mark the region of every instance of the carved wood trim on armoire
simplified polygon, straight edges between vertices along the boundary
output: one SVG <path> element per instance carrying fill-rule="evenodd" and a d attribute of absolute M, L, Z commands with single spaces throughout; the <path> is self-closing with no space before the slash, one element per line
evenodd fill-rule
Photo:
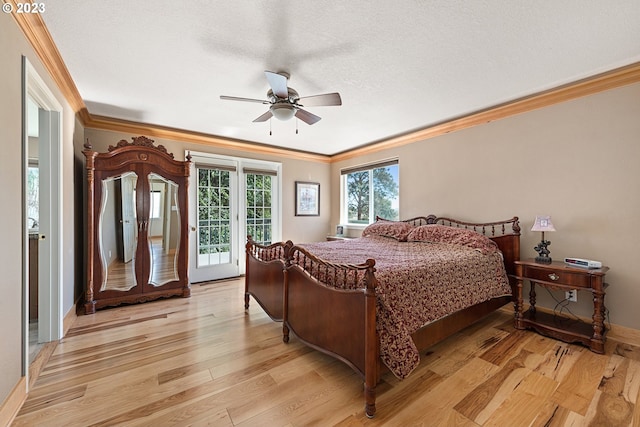
<path fill-rule="evenodd" d="M 85 144 L 85 155 L 88 184 L 87 188 L 86 273 L 84 308 L 85 314 L 95 313 L 95 309 L 127 303 L 137 303 L 174 296 L 189 297 L 191 292 L 188 276 L 188 179 L 190 171 L 191 157 L 187 155 L 186 161 L 176 161 L 163 145 L 154 146 L 154 141 L 143 136 L 132 137 L 132 141 L 121 140 L 104 153 L 95 152 L 89 143 Z"/>

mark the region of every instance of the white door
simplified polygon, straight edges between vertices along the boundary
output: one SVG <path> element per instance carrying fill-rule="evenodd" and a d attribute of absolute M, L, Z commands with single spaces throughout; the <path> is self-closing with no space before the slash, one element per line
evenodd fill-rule
<path fill-rule="evenodd" d="M 47 342 L 60 338 L 61 330 L 59 311 L 60 286 L 59 277 L 60 272 L 59 253 L 59 240 L 58 215 L 60 199 L 56 176 L 56 172 L 59 164 L 58 153 L 60 129 L 60 113 L 56 111 L 49 111 L 39 108 L 39 233 L 38 256 L 38 308 L 39 312 L 38 333 L 38 342 Z"/>
<path fill-rule="evenodd" d="M 51 124 L 50 113 L 40 108 L 38 116 L 39 120 L 39 183 L 39 219 L 38 266 L 38 309 L 39 313 L 38 336 L 38 342 L 41 343 L 50 341 L 49 328 L 46 323 L 51 316 L 49 309 L 50 304 L 51 256 L 51 219 L 50 215 L 51 197 L 51 182 L 49 178 L 51 174 L 51 164 L 48 132 Z"/>
<path fill-rule="evenodd" d="M 206 159 L 200 162 L 194 158 L 195 170 L 191 175 L 189 187 L 191 194 L 190 223 L 196 234 L 190 238 L 190 279 L 192 283 L 238 276 L 239 271 L 238 245 L 243 244 L 237 240 L 238 230 L 238 189 L 237 166 L 236 162 L 217 159 Z"/>

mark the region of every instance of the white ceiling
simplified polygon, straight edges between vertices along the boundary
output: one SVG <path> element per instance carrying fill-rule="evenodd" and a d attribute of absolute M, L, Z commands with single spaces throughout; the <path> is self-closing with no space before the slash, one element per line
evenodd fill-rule
<path fill-rule="evenodd" d="M 402 0 L 398 1 L 364 0 L 178 1 L 156 0 L 49 0 L 42 16 L 90 113 L 322 154 L 333 154 L 422 128 L 625 65 L 640 61 L 640 1 L 636 0 L 481 0 Z M 296 121 L 251 123 L 268 109 L 262 104 L 220 100 L 219 95 L 264 99 L 269 88 L 263 71 L 287 71 L 291 76 L 289 83 L 302 96 L 339 91 L 344 105 L 306 108 L 323 119 L 311 126 Z"/>

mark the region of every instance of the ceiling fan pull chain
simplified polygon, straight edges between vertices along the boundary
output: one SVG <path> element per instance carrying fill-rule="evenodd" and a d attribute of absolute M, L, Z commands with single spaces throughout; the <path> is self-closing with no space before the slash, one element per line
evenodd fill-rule
<path fill-rule="evenodd" d="M 272 136 L 272 121 L 273 120 L 269 119 L 270 130 L 269 135 Z"/>
<path fill-rule="evenodd" d="M 298 123 L 299 121 L 296 117 L 296 136 L 298 133 Z"/>

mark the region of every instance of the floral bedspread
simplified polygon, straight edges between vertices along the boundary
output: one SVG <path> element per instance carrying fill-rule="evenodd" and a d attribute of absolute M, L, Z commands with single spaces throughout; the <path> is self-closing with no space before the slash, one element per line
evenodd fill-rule
<path fill-rule="evenodd" d="M 415 344 L 411 338 L 411 334 L 427 324 L 460 310 L 496 297 L 512 295 L 500 250 L 482 250 L 462 244 L 403 241 L 377 235 L 371 235 L 357 239 L 314 243 L 300 245 L 315 255 L 329 262 L 360 264 L 370 257 L 376 260 L 377 329 L 380 340 L 381 357 L 386 366 L 400 379 L 406 378 L 418 365 L 420 356 Z"/>

